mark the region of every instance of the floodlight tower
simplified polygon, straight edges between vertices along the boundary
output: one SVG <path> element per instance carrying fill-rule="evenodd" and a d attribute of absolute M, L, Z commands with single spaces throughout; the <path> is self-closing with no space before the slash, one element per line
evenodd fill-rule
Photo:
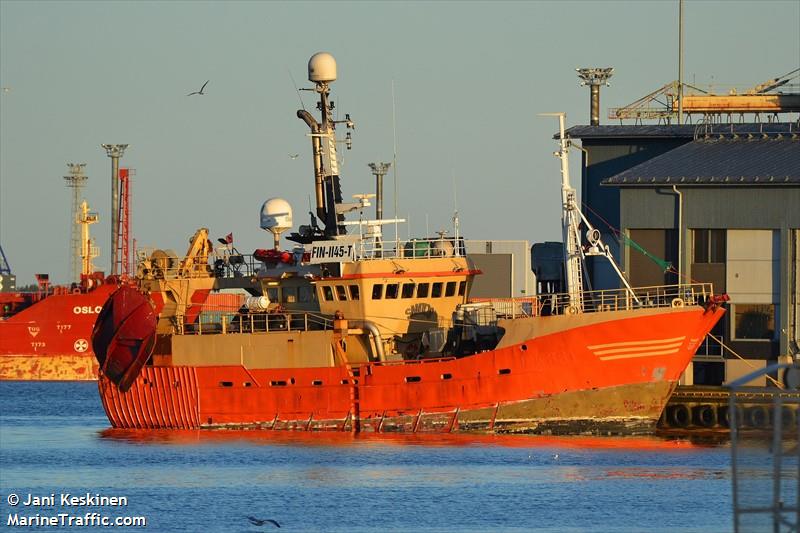
<path fill-rule="evenodd" d="M 376 219 L 381 221 L 383 213 L 383 178 L 387 173 L 392 163 L 381 162 L 379 163 L 369 163 L 368 165 L 376 179 Z"/>
<path fill-rule="evenodd" d="M 119 210 L 120 206 L 119 195 L 119 160 L 123 155 L 129 144 L 102 144 L 101 147 L 105 149 L 112 162 L 112 194 L 111 213 L 112 217 L 111 224 L 111 275 L 118 275 L 118 246 L 119 224 Z"/>
<path fill-rule="evenodd" d="M 70 174 L 64 177 L 67 187 L 72 189 L 72 201 L 70 215 L 71 224 L 70 251 L 70 280 L 76 283 L 80 282 L 81 264 L 81 227 L 79 221 L 80 211 L 79 204 L 82 192 L 88 178 L 84 172 L 86 163 L 68 163 Z"/>
<path fill-rule="evenodd" d="M 591 125 L 595 126 L 599 125 L 600 104 L 600 85 L 610 86 L 608 80 L 613 74 L 613 68 L 578 68 L 576 70 L 581 81 L 581 86 L 590 85 L 590 107 Z"/>

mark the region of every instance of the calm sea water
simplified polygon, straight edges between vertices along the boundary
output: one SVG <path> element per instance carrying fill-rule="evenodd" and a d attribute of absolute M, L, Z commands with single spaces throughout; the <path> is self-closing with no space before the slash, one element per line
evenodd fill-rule
<path fill-rule="evenodd" d="M 277 520 L 283 531 L 365 532 L 370 531 L 545 531 L 549 532 L 620 531 L 718 532 L 732 530 L 730 448 L 648 438 L 559 438 L 528 436 L 341 435 L 276 432 L 142 432 L 110 430 L 94 383 L 28 383 L 0 382 L 0 515 L 3 530 L 18 530 L 7 526 L 9 515 L 102 514 L 108 516 L 146 516 L 148 528 L 124 528 L 128 531 L 277 531 L 273 524 L 253 525 L 246 517 Z M 70 507 L 61 505 L 60 494 L 87 494 L 128 497 L 127 507 Z M 8 497 L 13 493 L 25 500 L 28 495 L 56 495 L 56 506 L 9 506 Z M 41 526 L 21 529 L 44 531 L 84 529 Z"/>

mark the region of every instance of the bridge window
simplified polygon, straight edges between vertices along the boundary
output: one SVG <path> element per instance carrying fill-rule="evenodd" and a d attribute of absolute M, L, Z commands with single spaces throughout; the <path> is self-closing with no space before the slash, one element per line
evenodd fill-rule
<path fill-rule="evenodd" d="M 447 282 L 445 296 L 447 297 L 451 297 L 455 295 L 456 287 L 456 282 L 452 281 L 451 282 Z"/>
<path fill-rule="evenodd" d="M 306 303 L 313 302 L 317 300 L 315 292 L 312 287 L 304 286 L 299 286 L 298 289 L 298 299 L 300 303 Z"/>
<path fill-rule="evenodd" d="M 384 288 L 383 284 L 374 284 L 373 286 L 372 295 L 372 299 L 377 300 L 382 298 L 383 296 L 383 288 Z"/>
<path fill-rule="evenodd" d="M 461 281 L 459 284 L 458 295 L 460 296 L 464 296 L 466 292 L 466 281 Z"/>
<path fill-rule="evenodd" d="M 360 299 L 359 286 L 357 285 L 349 285 L 350 299 L 353 300 L 358 300 Z"/>
<path fill-rule="evenodd" d="M 385 299 L 396 299 L 398 296 L 399 284 L 396 283 L 392 284 L 387 284 L 386 288 Z"/>
<path fill-rule="evenodd" d="M 417 289 L 417 297 L 420 298 L 428 298 L 430 284 L 426 282 L 427 283 L 422 283 L 418 284 Z"/>
<path fill-rule="evenodd" d="M 298 287 L 284 287 L 281 289 L 282 303 L 293 303 L 297 302 L 297 295 Z"/>
<path fill-rule="evenodd" d="M 414 292 L 415 284 L 413 283 L 404 283 L 402 287 L 402 298 L 411 298 L 414 296 Z"/>
<path fill-rule="evenodd" d="M 341 285 L 337 285 L 335 286 L 336 290 L 336 295 L 338 300 L 342 301 L 346 301 L 347 299 L 347 294 L 345 286 Z"/>
<path fill-rule="evenodd" d="M 433 283 L 431 294 L 431 297 L 436 298 L 438 298 L 442 296 L 442 289 L 443 283 L 441 282 L 440 282 Z"/>
<path fill-rule="evenodd" d="M 324 301 L 332 301 L 334 300 L 332 288 L 329 286 L 325 285 L 321 287 L 322 295 Z"/>

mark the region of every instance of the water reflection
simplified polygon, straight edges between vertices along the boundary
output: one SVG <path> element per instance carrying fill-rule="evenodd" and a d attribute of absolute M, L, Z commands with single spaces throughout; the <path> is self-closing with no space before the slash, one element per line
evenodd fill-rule
<path fill-rule="evenodd" d="M 607 437 L 473 434 L 458 433 L 442 434 L 368 433 L 284 431 L 258 430 L 136 430 L 107 428 L 98 432 L 99 439 L 147 445 L 152 444 L 183 445 L 205 444 L 218 445 L 243 443 L 254 445 L 281 446 L 312 446 L 335 447 L 368 446 L 372 447 L 391 446 L 463 447 L 546 448 L 650 451 L 677 451 L 708 447 L 709 443 L 696 443 L 689 440 L 666 439 L 657 437 Z"/>

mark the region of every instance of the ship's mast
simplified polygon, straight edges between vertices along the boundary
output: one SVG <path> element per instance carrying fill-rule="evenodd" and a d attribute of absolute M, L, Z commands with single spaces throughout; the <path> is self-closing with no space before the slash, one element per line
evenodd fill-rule
<path fill-rule="evenodd" d="M 568 154 L 569 145 L 565 135 L 565 113 L 557 113 L 552 115 L 559 117 L 559 149 L 554 155 L 560 158 L 562 183 L 561 187 L 562 205 L 562 237 L 564 245 L 564 261 L 566 273 L 566 281 L 570 307 L 577 311 L 583 309 L 583 282 L 584 258 L 581 246 L 580 229 L 580 214 L 576 200 L 576 192 L 570 183 Z"/>
<path fill-rule="evenodd" d="M 81 261 L 82 265 L 81 272 L 82 276 L 90 276 L 95 270 L 92 260 L 99 256 L 99 250 L 90 236 L 89 226 L 98 222 L 99 218 L 97 212 L 89 212 L 88 203 L 84 200 L 80 206 L 80 211 L 77 218 L 77 221 L 81 229 Z"/>
<path fill-rule="evenodd" d="M 574 313 L 582 312 L 584 308 L 584 286 L 585 256 L 605 256 L 635 301 L 639 301 L 629 284 L 616 263 L 607 245 L 602 242 L 599 231 L 592 226 L 580 210 L 575 189 L 571 186 L 569 172 L 569 161 L 568 156 L 570 143 L 565 134 L 566 113 L 545 113 L 544 116 L 555 116 L 559 118 L 559 150 L 553 154 L 561 160 L 562 191 L 562 235 L 564 246 L 564 260 L 566 275 L 567 291 L 569 295 L 569 312 Z M 588 228 L 586 234 L 589 245 L 584 252 L 580 230 L 581 222 Z"/>
<path fill-rule="evenodd" d="M 311 133 L 315 178 L 316 214 L 325 224 L 325 237 L 346 234 L 343 213 L 355 206 L 343 206 L 340 182 L 335 133 L 335 123 L 344 122 L 349 130 L 355 127 L 347 114 L 345 121 L 335 121 L 332 117 L 334 103 L 329 101 L 330 83 L 336 80 L 336 63 L 332 55 L 321 51 L 310 58 L 308 66 L 308 79 L 316 84 L 314 89 L 302 89 L 315 91 L 320 97 L 317 107 L 321 114 L 320 123 L 306 110 L 297 110 L 297 116 L 309 126 Z M 345 138 L 346 147 L 350 149 L 352 145 L 350 131 Z"/>

